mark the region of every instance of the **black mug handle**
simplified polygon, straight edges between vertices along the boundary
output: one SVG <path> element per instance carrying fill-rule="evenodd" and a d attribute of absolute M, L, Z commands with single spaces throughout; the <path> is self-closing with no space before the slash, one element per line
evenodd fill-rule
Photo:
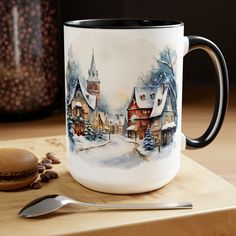
<path fill-rule="evenodd" d="M 188 52 L 192 51 L 196 49 L 201 49 L 208 53 L 215 67 L 217 74 L 217 94 L 215 104 L 214 112 L 210 123 L 207 129 L 203 134 L 203 135 L 197 138 L 193 139 L 186 137 L 186 149 L 193 149 L 205 147 L 213 141 L 217 135 L 223 123 L 227 108 L 228 103 L 229 89 L 229 83 L 227 66 L 223 55 L 219 48 L 215 44 L 209 40 L 205 38 L 197 36 L 187 36 L 189 44 L 189 48 Z"/>

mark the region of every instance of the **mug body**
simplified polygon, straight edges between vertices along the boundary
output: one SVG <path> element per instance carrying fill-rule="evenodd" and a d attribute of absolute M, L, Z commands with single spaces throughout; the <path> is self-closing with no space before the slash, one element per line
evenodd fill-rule
<path fill-rule="evenodd" d="M 102 192 L 125 194 L 145 192 L 160 188 L 172 180 L 178 172 L 180 165 L 181 128 L 182 84 L 183 50 L 183 35 L 184 27 L 181 22 L 126 20 L 86 20 L 65 23 L 64 29 L 65 57 L 67 152 L 68 169 L 71 174 L 78 182 L 87 187 Z"/>

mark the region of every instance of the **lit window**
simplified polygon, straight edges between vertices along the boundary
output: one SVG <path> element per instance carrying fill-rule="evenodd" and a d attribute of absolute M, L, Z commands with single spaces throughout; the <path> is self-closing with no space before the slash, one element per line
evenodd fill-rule
<path fill-rule="evenodd" d="M 141 100 L 145 100 L 146 98 L 145 94 L 141 95 L 140 96 Z"/>

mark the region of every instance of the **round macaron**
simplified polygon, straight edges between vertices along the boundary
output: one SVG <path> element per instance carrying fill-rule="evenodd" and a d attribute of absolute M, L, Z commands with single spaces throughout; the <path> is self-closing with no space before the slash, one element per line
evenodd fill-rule
<path fill-rule="evenodd" d="M 9 148 L 1 148 L 0 151 L 0 190 L 14 190 L 19 189 L 25 187 L 29 185 L 37 178 L 38 174 L 37 166 L 38 164 L 38 160 L 36 156 L 32 153 L 28 151 L 23 149 Z"/>

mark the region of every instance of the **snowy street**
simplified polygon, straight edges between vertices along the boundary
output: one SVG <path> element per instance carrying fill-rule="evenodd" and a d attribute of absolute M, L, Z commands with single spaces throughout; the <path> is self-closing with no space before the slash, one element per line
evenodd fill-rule
<path fill-rule="evenodd" d="M 138 153 L 136 150 L 135 143 L 127 142 L 117 135 L 112 135 L 111 138 L 111 142 L 102 147 L 95 148 L 87 150 L 81 151 L 80 151 L 79 155 L 84 161 L 88 162 L 92 165 L 101 166 L 106 166 L 122 168 L 129 168 L 137 166 L 142 162 L 145 161 Z"/>

